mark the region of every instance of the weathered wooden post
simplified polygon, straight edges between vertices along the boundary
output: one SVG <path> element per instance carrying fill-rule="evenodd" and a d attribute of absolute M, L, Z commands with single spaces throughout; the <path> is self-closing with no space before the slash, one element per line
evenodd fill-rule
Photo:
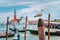
<path fill-rule="evenodd" d="M 14 25 L 15 34 L 16 32 L 16 28 L 14 23 L 13 27 Z"/>
<path fill-rule="evenodd" d="M 50 14 L 48 14 L 48 40 L 50 40 Z"/>
<path fill-rule="evenodd" d="M 27 22 L 27 15 L 26 17 L 25 26 L 24 30 L 25 29 L 24 40 L 26 40 L 26 34 Z"/>
<path fill-rule="evenodd" d="M 13 26 L 14 26 L 14 29 L 17 29 L 15 27 L 15 23 Z"/>
<path fill-rule="evenodd" d="M 39 40 L 45 40 L 44 31 L 44 23 L 42 19 L 39 19 L 38 22 L 38 28 Z"/>
<path fill-rule="evenodd" d="M 8 40 L 8 23 L 9 17 L 7 17 L 6 29 L 6 40 Z"/>

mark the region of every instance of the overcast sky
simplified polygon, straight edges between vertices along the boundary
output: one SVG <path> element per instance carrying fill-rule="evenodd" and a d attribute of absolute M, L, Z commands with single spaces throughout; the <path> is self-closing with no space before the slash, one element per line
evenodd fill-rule
<path fill-rule="evenodd" d="M 17 19 L 18 17 L 19 19 L 21 15 L 25 16 L 23 17 L 28 16 L 29 21 L 30 20 L 34 20 L 39 18 L 34 18 L 34 14 L 35 15 L 41 12 L 41 9 L 45 10 L 41 13 L 43 14 L 42 17 L 43 19 L 47 19 L 48 17 L 49 12 L 51 15 L 51 20 L 58 19 L 60 19 L 60 0 L 0 0 L 0 21 L 6 21 L 6 17 L 9 16 L 10 19 L 13 19 L 14 11 L 14 7 L 16 10 Z"/>

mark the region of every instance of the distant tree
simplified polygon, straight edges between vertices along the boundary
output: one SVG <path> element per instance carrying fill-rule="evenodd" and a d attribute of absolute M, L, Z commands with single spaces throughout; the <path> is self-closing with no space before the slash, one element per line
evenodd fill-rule
<path fill-rule="evenodd" d="M 60 19 L 55 19 L 54 22 L 60 22 Z"/>

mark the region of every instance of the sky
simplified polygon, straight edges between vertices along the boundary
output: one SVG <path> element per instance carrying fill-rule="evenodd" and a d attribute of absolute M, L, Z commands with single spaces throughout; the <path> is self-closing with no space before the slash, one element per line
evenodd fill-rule
<path fill-rule="evenodd" d="M 16 10 L 16 14 L 18 19 L 19 18 L 23 15 L 24 17 L 28 16 L 28 19 L 31 20 L 36 20 L 40 17 L 35 18 L 33 17 L 37 14 L 42 12 L 40 11 L 43 10 L 42 15 L 42 19 L 48 20 L 46 19 L 48 19 L 48 15 L 50 12 L 51 16 L 51 20 L 58 19 L 60 19 L 60 0 L 0 0 L 0 21 L 6 21 L 7 18 L 6 18 L 8 15 L 10 20 L 13 19 L 14 11 L 15 8 Z"/>

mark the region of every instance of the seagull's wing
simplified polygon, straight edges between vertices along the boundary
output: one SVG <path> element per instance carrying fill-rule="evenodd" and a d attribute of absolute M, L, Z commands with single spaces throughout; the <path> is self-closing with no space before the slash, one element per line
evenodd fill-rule
<path fill-rule="evenodd" d="M 37 17 L 42 16 L 42 13 L 40 13 L 36 15 L 33 17 Z"/>

